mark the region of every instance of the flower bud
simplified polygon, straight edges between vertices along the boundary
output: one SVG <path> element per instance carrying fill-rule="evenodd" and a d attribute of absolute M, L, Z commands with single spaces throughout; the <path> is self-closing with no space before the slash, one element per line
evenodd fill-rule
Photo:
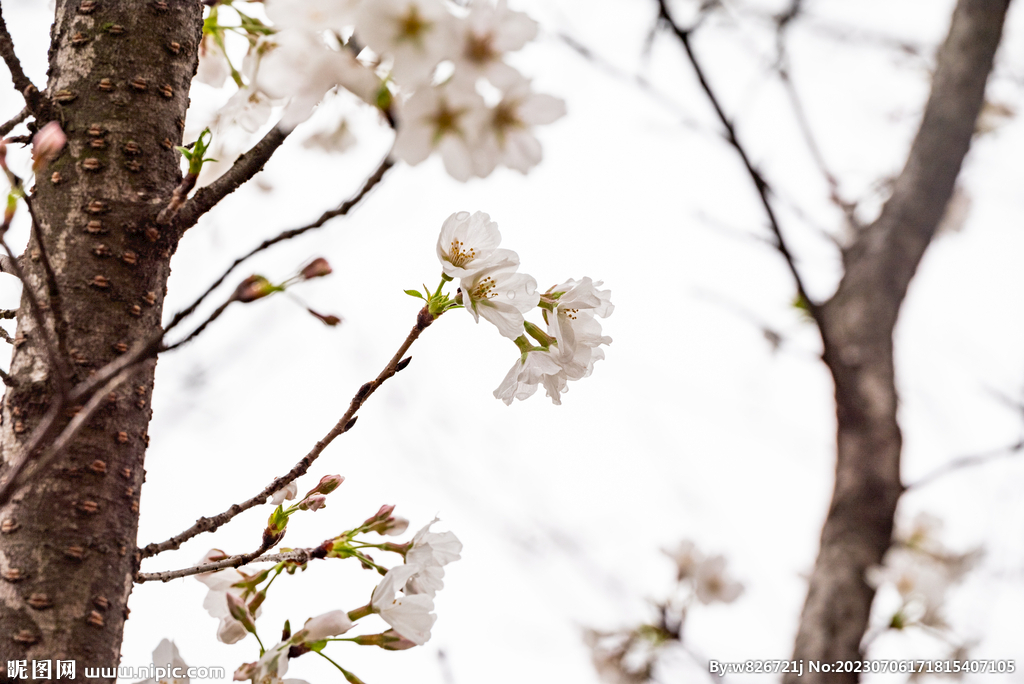
<path fill-rule="evenodd" d="M 309 619 L 296 637 L 301 636 L 301 640 L 306 643 L 318 641 L 344 633 L 352 627 L 353 623 L 346 612 L 342 610 L 335 610 Z"/>
<path fill-rule="evenodd" d="M 283 488 L 274 493 L 270 501 L 271 504 L 277 506 L 282 504 L 286 500 L 293 500 L 297 495 L 297 484 L 293 482 L 287 485 Z"/>
<path fill-rule="evenodd" d="M 35 134 L 32 145 L 33 171 L 36 172 L 48 165 L 50 161 L 57 157 L 66 144 L 67 139 L 59 123 L 52 120 Z"/>
<path fill-rule="evenodd" d="M 257 662 L 243 663 L 235 672 L 233 676 L 233 681 L 246 681 L 251 679 L 255 676 L 257 669 Z"/>
<path fill-rule="evenodd" d="M 345 478 L 340 475 L 327 475 L 322 478 L 314 491 L 318 492 L 321 494 L 329 494 L 335 490 L 344 482 Z"/>
<path fill-rule="evenodd" d="M 332 269 L 326 259 L 321 257 L 315 259 L 303 268 L 300 272 L 303 278 L 307 280 L 313 278 L 326 276 L 332 273 Z"/>
<path fill-rule="evenodd" d="M 258 275 L 252 275 L 241 282 L 232 296 L 232 300 L 247 303 L 264 297 L 273 293 L 276 289 L 265 277 Z"/>
<path fill-rule="evenodd" d="M 391 516 L 395 508 L 395 505 L 382 505 L 376 514 L 367 519 L 363 524 L 365 526 L 384 520 Z"/>
<path fill-rule="evenodd" d="M 330 327 L 334 327 L 340 324 L 343 320 L 341 317 L 330 314 L 322 314 L 308 307 L 307 311 L 326 325 Z"/>
<path fill-rule="evenodd" d="M 326 497 L 321 495 L 313 495 L 315 496 L 310 496 L 303 500 L 299 505 L 299 510 L 306 510 L 315 511 L 326 506 Z"/>
<path fill-rule="evenodd" d="M 238 621 L 249 633 L 255 633 L 255 626 L 244 601 L 240 598 L 229 592 L 226 596 L 228 606 L 231 617 Z"/>
<path fill-rule="evenodd" d="M 377 646 L 386 650 L 406 650 L 415 646 L 415 643 L 399 634 L 392 629 L 388 629 L 385 633 L 358 636 L 352 639 L 353 642 L 360 645 Z"/>
<path fill-rule="evenodd" d="M 408 527 L 409 521 L 403 518 L 391 516 L 396 506 L 392 505 L 383 505 L 374 516 L 367 519 L 361 526 L 368 532 L 375 532 L 382 535 L 396 536 L 402 534 Z"/>
<path fill-rule="evenodd" d="M 380 647 L 386 650 L 396 651 L 401 650 L 406 650 L 417 645 L 416 643 L 399 634 L 392 629 L 390 629 L 380 635 L 386 639 L 383 639 L 384 643 L 380 644 Z"/>

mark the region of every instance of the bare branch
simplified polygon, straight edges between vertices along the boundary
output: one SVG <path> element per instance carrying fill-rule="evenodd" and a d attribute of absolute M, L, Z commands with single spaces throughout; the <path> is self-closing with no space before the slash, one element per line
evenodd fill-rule
<path fill-rule="evenodd" d="M 964 468 L 982 465 L 993 461 L 1018 455 L 1024 450 L 1024 438 L 1020 438 L 1016 443 L 988 452 L 960 457 L 956 458 L 929 474 L 910 484 L 905 486 L 905 491 L 920 488 L 944 476 Z"/>
<path fill-rule="evenodd" d="M 388 170 L 395 164 L 391 157 L 385 157 L 374 171 L 366 180 L 358 192 L 335 209 L 324 212 L 316 221 L 301 227 L 285 231 L 265 241 L 246 254 L 238 258 L 188 307 L 178 312 L 167 326 L 165 332 L 176 326 L 183 319 L 192 314 L 206 298 L 225 281 L 228 276 L 241 264 L 256 254 L 263 251 L 276 244 L 301 235 L 311 230 L 318 228 L 334 217 L 346 215 L 367 196 L 372 189 L 380 182 Z M 188 209 L 187 204 L 181 213 Z"/>
<path fill-rule="evenodd" d="M 202 517 L 195 524 L 183 532 L 163 542 L 150 544 L 140 550 L 140 558 L 147 558 L 168 550 L 177 549 L 186 541 L 205 532 L 212 532 L 246 510 L 264 503 L 274 494 L 305 473 L 331 442 L 354 426 L 358 410 L 379 386 L 405 366 L 403 360 L 409 348 L 434 319 L 425 306 L 418 314 L 416 324 L 398 350 L 376 378 L 360 387 L 350 402 L 348 409 L 332 429 L 286 474 L 273 481 L 257 495 L 211 518 Z"/>
<path fill-rule="evenodd" d="M 15 481 L 23 469 L 29 462 L 33 454 L 50 435 L 56 426 L 58 418 L 65 405 L 65 401 L 61 395 L 57 395 L 56 399 L 44 415 L 21 451 L 21 458 L 0 477 L 0 506 L 7 503 L 15 487 Z"/>
<path fill-rule="evenodd" d="M 815 320 L 819 321 L 818 306 L 809 296 L 804 285 L 793 256 L 784 238 L 769 198 L 770 189 L 765 179 L 754 167 L 744 147 L 738 140 L 734 126 L 723 110 L 716 95 L 710 85 L 690 43 L 691 30 L 683 29 L 675 23 L 670 14 L 665 0 L 658 0 L 659 10 L 659 19 L 665 23 L 681 43 L 703 89 L 726 133 L 726 139 L 740 157 L 756 188 L 776 241 L 776 247 L 785 260 L 795 282 L 799 296 L 804 301 Z"/>
<path fill-rule="evenodd" d="M 253 560 L 253 562 L 272 562 L 276 563 L 286 561 L 296 563 L 300 565 L 307 563 L 311 560 L 323 558 L 319 553 L 317 548 L 306 548 L 302 549 L 293 549 L 292 551 L 276 554 L 268 554 L 260 557 Z"/>
<path fill-rule="evenodd" d="M 681 124 L 696 131 L 701 131 L 705 130 L 703 125 L 686 112 L 666 94 L 654 86 L 642 75 L 638 73 L 628 73 L 621 70 L 575 38 L 565 33 L 554 33 L 554 37 L 560 41 L 591 64 L 596 68 L 617 79 L 635 86 L 672 114 L 678 117 Z"/>
<path fill-rule="evenodd" d="M 31 286 L 25 278 L 22 270 L 4 237 L 0 236 L 0 245 L 10 258 L 8 263 L 23 285 L 23 291 L 29 303 L 30 312 L 43 344 L 44 350 L 47 356 L 53 379 L 58 395 L 63 396 L 67 394 L 68 390 L 67 382 L 69 376 L 62 356 L 58 352 L 59 340 L 56 346 L 45 321 L 42 308 Z M 55 320 L 55 330 L 57 325 Z"/>
<path fill-rule="evenodd" d="M 0 53 L 10 72 L 15 89 L 24 97 L 27 107 L 39 120 L 47 121 L 51 118 L 48 115 L 49 109 L 48 104 L 38 90 L 25 73 L 15 52 L 13 43 L 2 15 L 2 7 L 0 7 Z"/>
<path fill-rule="evenodd" d="M 50 261 L 43 237 L 42 230 L 34 209 L 34 200 L 26 193 L 24 199 L 30 215 L 31 229 L 39 252 L 39 256 L 46 276 L 48 301 L 52 316 L 57 347 L 62 359 L 69 357 L 66 345 L 66 326 L 62 310 L 62 300 L 55 272 Z"/>
<path fill-rule="evenodd" d="M 29 117 L 30 113 L 27 107 L 21 110 L 18 114 L 8 121 L 0 126 L 0 136 L 5 136 L 19 124 Z"/>
<path fill-rule="evenodd" d="M 230 568 L 236 568 L 251 563 L 275 544 L 273 538 L 265 538 L 259 549 L 253 552 L 233 556 L 216 562 L 206 563 L 178 570 L 149 573 L 137 573 L 134 581 L 139 584 L 150 581 L 158 581 L 165 582 L 175 579 Z"/>
<path fill-rule="evenodd" d="M 211 184 L 197 191 L 192 198 L 185 203 L 177 214 L 175 226 L 179 234 L 183 233 L 198 222 L 199 218 L 213 208 L 222 200 L 260 172 L 271 157 L 290 134 L 275 126 L 252 148 L 237 159 L 227 172 Z"/>

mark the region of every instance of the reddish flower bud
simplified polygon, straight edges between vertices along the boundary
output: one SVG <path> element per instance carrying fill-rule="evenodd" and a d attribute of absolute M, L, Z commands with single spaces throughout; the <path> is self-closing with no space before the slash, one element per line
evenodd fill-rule
<path fill-rule="evenodd" d="M 33 171 L 37 172 L 58 156 L 66 144 L 67 138 L 57 121 L 51 121 L 38 131 L 33 138 L 32 156 L 33 160 Z"/>
<path fill-rule="evenodd" d="M 345 478 L 340 475 L 327 475 L 322 478 L 317 486 L 314 490 L 322 494 L 329 494 L 335 490 L 344 482 Z"/>
<path fill-rule="evenodd" d="M 240 598 L 229 592 L 226 596 L 228 606 L 231 617 L 240 622 L 245 629 L 249 632 L 255 632 L 255 626 L 247 607 L 244 601 Z"/>
<path fill-rule="evenodd" d="M 299 509 L 304 510 L 316 511 L 326 506 L 326 497 L 321 495 L 316 495 L 305 498 L 299 505 Z"/>
<path fill-rule="evenodd" d="M 321 257 L 315 259 L 307 265 L 301 269 L 301 274 L 304 279 L 309 279 L 326 276 L 332 273 L 332 269 L 326 259 Z"/>
<path fill-rule="evenodd" d="M 321 314 L 311 309 L 307 308 L 307 311 L 326 325 L 332 327 L 339 325 L 344 320 L 340 317 L 333 315 L 327 315 Z"/>
<path fill-rule="evenodd" d="M 232 297 L 233 300 L 247 303 L 264 297 L 274 292 L 275 288 L 265 277 L 258 275 L 252 275 L 240 283 Z"/>

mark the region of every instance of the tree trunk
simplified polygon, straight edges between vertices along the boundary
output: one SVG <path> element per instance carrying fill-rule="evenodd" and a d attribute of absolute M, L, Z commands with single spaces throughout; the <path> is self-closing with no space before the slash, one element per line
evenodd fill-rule
<path fill-rule="evenodd" d="M 23 262 L 27 283 L 54 319 L 72 385 L 160 329 L 165 287 L 178 236 L 153 221 L 181 179 L 178 152 L 201 33 L 203 6 L 198 0 L 131 2 L 124 0 L 57 0 L 49 54 L 48 95 L 69 141 L 62 155 L 37 177 L 32 201 L 44 245 L 30 240 Z M 152 360 L 113 393 L 52 465 L 33 473 L 0 510 L 0 667 L 17 660 L 76 661 L 76 681 L 84 681 L 84 668 L 117 665 L 136 559 L 136 536 L 155 364 Z M 15 385 L 6 393 L 2 416 L 3 476 L 56 398 L 57 380 L 45 349 L 43 331 L 37 329 L 23 295 L 11 372 Z M 58 296 L 49 285 L 44 265 L 48 256 Z M 63 425 L 80 407 L 70 406 L 60 420 Z"/>
<path fill-rule="evenodd" d="M 844 255 L 845 274 L 835 295 L 821 307 L 819 318 L 824 345 L 824 359 L 835 380 L 838 426 L 836 482 L 796 641 L 793 659 L 805 661 L 804 676 L 786 675 L 785 684 L 815 684 L 819 682 L 857 682 L 857 673 L 808 673 L 808 662 L 833 665 L 838 661 L 862 661 L 860 642 L 867 628 L 874 591 L 865 581 L 865 570 L 880 563 L 891 542 L 894 514 L 903 489 L 900 478 L 901 435 L 896 416 L 898 402 L 894 376 L 892 335 L 907 288 L 938 225 L 973 136 L 977 116 L 983 103 L 986 79 L 991 70 L 1009 0 L 959 0 L 948 36 L 939 52 L 930 96 L 907 162 L 879 218 L 860 233 Z"/>

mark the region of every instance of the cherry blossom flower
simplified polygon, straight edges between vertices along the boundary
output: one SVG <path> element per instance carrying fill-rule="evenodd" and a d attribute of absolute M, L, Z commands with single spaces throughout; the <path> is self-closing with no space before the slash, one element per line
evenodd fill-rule
<path fill-rule="evenodd" d="M 188 666 L 181 657 L 173 641 L 162 639 L 152 654 L 154 668 L 172 668 L 171 676 L 158 679 L 151 678 L 135 683 L 138 684 L 189 684 L 190 680 L 186 675 Z M 175 673 L 181 674 L 175 678 Z"/>
<path fill-rule="evenodd" d="M 251 680 L 255 684 L 309 684 L 305 680 L 295 679 L 282 679 L 288 668 L 288 652 L 292 645 L 291 640 L 286 640 L 268 649 L 258 661 L 242 665 L 234 674 L 233 679 L 237 681 Z"/>
<path fill-rule="evenodd" d="M 222 87 L 231 73 L 231 67 L 224 52 L 217 44 L 213 36 L 208 34 L 203 36 L 199 48 L 199 61 L 195 79 L 200 82 L 216 88 Z"/>
<path fill-rule="evenodd" d="M 474 147 L 474 172 L 481 177 L 487 177 L 499 163 L 525 174 L 542 160 L 542 147 L 531 131 L 532 126 L 552 123 L 566 114 L 565 102 L 559 98 L 532 92 L 529 81 L 518 76 L 505 89 L 501 100 L 489 110 L 480 129 L 480 138 Z"/>
<path fill-rule="evenodd" d="M 473 175 L 473 146 L 479 135 L 480 126 L 486 110 L 483 98 L 472 89 L 452 83 L 443 86 L 419 89 L 398 109 L 399 128 L 393 151 L 395 155 L 411 165 L 418 165 L 435 150 L 439 151 L 448 173 L 457 180 L 466 181 Z"/>
<path fill-rule="evenodd" d="M 500 243 L 501 237 L 496 223 L 490 220 L 489 214 L 477 211 L 470 216 L 469 212 L 461 211 L 451 215 L 443 222 L 437 245 L 437 254 L 446 276 L 463 278 L 467 277 L 487 264 Z"/>
<path fill-rule="evenodd" d="M 556 299 L 554 312 L 545 314 L 550 332 L 557 341 L 557 358 L 569 380 L 577 380 L 591 375 L 596 361 L 604 358 L 604 353 L 600 346 L 611 344 L 612 338 L 603 335 L 600 323 L 595 320 L 595 316 L 608 317 L 615 309 L 610 300 L 610 290 L 597 290 L 602 282 L 594 283 L 588 276 L 579 281 L 570 280 L 551 289 L 545 296 Z"/>
<path fill-rule="evenodd" d="M 228 644 L 236 643 L 245 637 L 248 632 L 243 624 L 231 616 L 227 598 L 228 593 L 240 599 L 244 589 L 231 586 L 247 579 L 246 575 L 234 568 L 195 575 L 196 579 L 206 585 L 209 590 L 203 605 L 210 615 L 220 620 L 217 633 L 218 640 Z M 212 549 L 199 562 L 205 563 L 224 558 L 225 554 L 217 549 Z M 259 616 L 261 609 L 257 608 L 255 617 Z"/>
<path fill-rule="evenodd" d="M 261 57 L 256 75 L 257 88 L 272 99 L 289 100 L 278 126 L 288 131 L 308 118 L 327 92 L 339 84 L 365 100 L 375 103 L 380 84 L 379 79 L 348 51 L 331 50 L 319 34 L 295 29 L 280 31 L 259 47 Z"/>
<path fill-rule="evenodd" d="M 540 299 L 535 278 L 517 271 L 519 264 L 518 255 L 510 250 L 498 249 L 493 252 L 487 265 L 460 280 L 464 305 L 477 321 L 482 317 L 497 327 L 500 334 L 514 340 L 524 334 L 524 314 L 536 307 Z"/>
<path fill-rule="evenodd" d="M 708 558 L 699 564 L 694 575 L 694 592 L 701 603 L 708 604 L 718 601 L 731 604 L 743 591 L 743 586 L 727 577 L 724 572 L 726 560 L 723 556 L 719 555 Z"/>
<path fill-rule="evenodd" d="M 309 619 L 302 628 L 302 632 L 293 636 L 292 642 L 299 638 L 304 642 L 314 642 L 344 633 L 350 629 L 354 624 L 345 611 L 341 610 L 334 610 Z"/>
<path fill-rule="evenodd" d="M 565 375 L 554 354 L 546 351 L 531 351 L 516 360 L 513 366 L 497 389 L 492 394 L 509 406 L 514 399 L 525 400 L 535 393 L 539 385 L 544 384 L 554 404 L 561 405 L 560 396 L 566 384 Z"/>
<path fill-rule="evenodd" d="M 693 577 L 702 560 L 702 556 L 692 541 L 684 540 L 673 551 L 665 550 L 662 551 L 676 563 L 677 569 L 677 580 L 680 581 Z"/>
<path fill-rule="evenodd" d="M 341 119 L 331 130 L 315 132 L 303 141 L 303 147 L 309 149 L 318 149 L 330 153 L 339 154 L 348 150 L 357 142 L 349 127 L 347 120 Z"/>
<path fill-rule="evenodd" d="M 280 505 L 286 500 L 293 500 L 297 495 L 297 484 L 293 481 L 275 493 L 271 498 L 270 503 L 275 506 Z"/>
<path fill-rule="evenodd" d="M 462 545 L 453 532 L 433 533 L 430 528 L 438 519 L 436 518 L 415 535 L 410 549 L 406 554 L 406 563 L 418 566 L 419 570 L 406 581 L 404 591 L 409 594 L 425 594 L 433 598 L 439 590 L 443 588 L 444 566 L 460 558 Z"/>
<path fill-rule="evenodd" d="M 374 0 L 363 3 L 358 13 L 356 37 L 380 55 L 388 54 L 393 58 L 392 74 L 395 80 L 404 87 L 412 87 L 428 81 L 437 64 L 448 55 L 453 44 L 453 28 L 454 18 L 440 0 Z"/>
<path fill-rule="evenodd" d="M 437 617 L 431 612 L 434 608 L 433 599 L 426 594 L 408 595 L 397 595 L 398 589 L 406 585 L 410 578 L 421 570 L 420 566 L 409 563 L 391 568 L 373 592 L 370 605 L 396 632 L 418 645 L 426 643 L 430 637 L 430 631 Z"/>
<path fill-rule="evenodd" d="M 439 521 L 439 518 L 435 518 L 413 536 L 412 545 L 406 556 L 407 562 L 426 564 L 446 565 L 460 559 L 463 546 L 454 533 L 450 531 L 436 533 L 429 530 L 433 524 Z"/>
<path fill-rule="evenodd" d="M 340 31 L 354 23 L 355 13 L 361 0 L 265 0 L 266 14 L 275 26 L 283 29 L 296 28 L 312 32 L 317 32 L 325 30 Z"/>
<path fill-rule="evenodd" d="M 487 0 L 478 0 L 471 5 L 469 14 L 459 26 L 460 47 L 455 57 L 455 76 L 473 81 L 484 76 L 493 84 L 500 87 L 520 77 L 517 71 L 503 61 L 504 54 L 520 49 L 537 36 L 538 24 L 524 13 L 508 10 L 507 0 L 498 0 L 496 5 Z"/>

